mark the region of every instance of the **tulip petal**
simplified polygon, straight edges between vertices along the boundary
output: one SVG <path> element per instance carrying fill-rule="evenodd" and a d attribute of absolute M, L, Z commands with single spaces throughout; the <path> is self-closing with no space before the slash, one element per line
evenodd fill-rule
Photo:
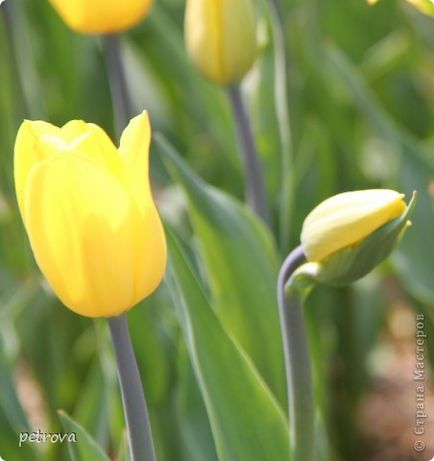
<path fill-rule="evenodd" d="M 94 159 L 115 176 L 122 179 L 124 172 L 122 161 L 114 145 L 104 131 L 96 125 L 86 123 L 80 120 L 73 120 L 61 128 L 42 121 L 25 121 L 21 126 L 18 133 L 15 146 L 15 158 L 14 162 L 16 191 L 20 210 L 24 210 L 24 197 L 23 192 L 26 186 L 26 182 L 30 172 L 37 162 L 42 161 L 59 154 L 80 155 Z"/>
<path fill-rule="evenodd" d="M 25 223 L 36 259 L 39 266 L 56 293 L 64 304 L 76 312 L 90 317 L 115 315 L 124 311 L 134 304 L 132 274 L 134 253 L 132 245 L 134 210 L 131 206 L 131 200 L 119 182 L 93 161 L 79 156 L 62 155 L 53 157 L 36 165 L 31 174 L 26 189 Z"/>
<path fill-rule="evenodd" d="M 134 246 L 135 250 L 134 257 L 134 296 L 137 302 L 155 290 L 164 275 L 166 263 L 166 242 L 163 227 L 152 197 L 149 179 L 149 153 L 151 137 L 151 128 L 148 114 L 146 111 L 131 120 L 121 136 L 119 151 L 124 163 L 126 182 L 138 211 L 134 225 Z"/>
<path fill-rule="evenodd" d="M 118 32 L 128 28 L 139 22 L 148 12 L 153 4 L 153 0 L 111 0 L 108 2 L 105 0 L 73 0 L 50 0 L 51 3 L 70 28 L 82 33 L 97 34 Z"/>
<path fill-rule="evenodd" d="M 153 292 L 159 285 L 164 275 L 167 261 L 167 254 L 166 241 L 163 227 L 157 209 L 153 203 L 149 203 L 143 213 L 136 213 L 136 218 L 133 225 L 134 232 L 133 241 L 134 250 L 133 259 L 133 295 L 134 303 L 138 302 Z"/>
<path fill-rule="evenodd" d="M 185 29 L 187 44 L 190 55 L 196 64 L 207 77 L 218 82 L 224 81 L 223 67 L 224 65 L 223 56 L 223 47 L 221 30 L 223 25 L 223 21 L 220 0 L 213 0 L 206 2 L 198 0 L 190 0 L 187 4 Z M 200 60 L 199 57 L 205 57 Z"/>
<path fill-rule="evenodd" d="M 252 0 L 223 0 L 223 6 L 219 7 L 223 10 L 223 27 L 222 31 L 223 39 L 223 60 L 224 64 L 223 71 L 225 75 L 225 83 L 237 82 L 242 79 L 252 66 L 258 51 L 256 37 L 256 16 Z M 225 32 L 230 30 L 230 34 Z"/>
<path fill-rule="evenodd" d="M 239 82 L 251 67 L 257 54 L 256 33 L 256 16 L 251 0 L 187 0 L 185 23 L 186 44 L 190 57 L 203 74 L 213 82 L 221 84 L 231 84 Z"/>
<path fill-rule="evenodd" d="M 309 261 L 320 261 L 340 249 L 356 243 L 386 223 L 403 213 L 407 207 L 403 199 L 403 195 L 391 190 L 380 189 L 349 192 L 336 195 L 326 200 L 316 207 L 305 219 L 301 235 L 301 240 L 304 250 Z"/>
<path fill-rule="evenodd" d="M 144 210 L 148 203 L 152 202 L 152 198 L 149 181 L 149 155 L 151 136 L 151 128 L 147 112 L 146 111 L 132 119 L 122 134 L 120 142 L 119 153 L 124 162 L 125 168 L 125 175 L 132 194 L 136 201 L 137 205 L 140 210 Z"/>
<path fill-rule="evenodd" d="M 77 154 L 83 155 L 96 160 L 113 174 L 118 177 L 122 177 L 123 171 L 122 161 L 115 146 L 104 130 L 97 125 L 79 120 L 73 120 L 64 125 L 60 130 L 62 137 L 68 144 L 68 149 Z"/>
<path fill-rule="evenodd" d="M 15 144 L 14 163 L 14 168 L 15 184 L 18 203 L 22 216 L 24 208 L 24 191 L 27 179 L 30 171 L 37 162 L 45 160 L 56 153 L 52 150 L 48 149 L 41 144 L 41 138 L 45 136 L 59 136 L 60 129 L 48 123 L 41 121 L 24 121 L 20 127 L 17 136 Z"/>

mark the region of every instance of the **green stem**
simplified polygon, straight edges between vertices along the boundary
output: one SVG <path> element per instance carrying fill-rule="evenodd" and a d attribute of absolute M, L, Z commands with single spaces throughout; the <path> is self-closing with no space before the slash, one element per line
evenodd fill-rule
<path fill-rule="evenodd" d="M 25 117 L 30 117 L 30 109 L 27 101 L 25 89 L 19 67 L 18 59 L 15 44 L 14 22 L 13 17 L 15 12 L 14 9 L 18 6 L 9 1 L 1 5 L 0 10 L 3 17 L 9 54 L 11 74 L 13 81 L 17 88 L 19 97 L 19 105 L 21 106 L 21 110 L 17 110 L 17 117 L 22 119 L 23 113 Z"/>
<path fill-rule="evenodd" d="M 249 118 L 241 94 L 240 87 L 237 85 L 228 88 L 228 93 L 234 115 L 242 154 L 243 154 L 243 161 L 245 176 L 246 199 L 257 216 L 263 220 L 268 225 L 270 225 L 270 218 L 263 171 L 254 139 Z"/>
<path fill-rule="evenodd" d="M 279 231 L 280 239 L 280 247 L 283 254 L 286 254 L 289 248 L 290 232 L 290 223 L 292 210 L 293 188 L 293 151 L 290 113 L 288 103 L 288 60 L 285 39 L 284 26 L 281 20 L 284 16 L 279 0 L 270 0 L 270 14 L 272 26 L 274 49 L 274 94 L 279 133 L 281 148 L 281 176 L 280 199 Z"/>
<path fill-rule="evenodd" d="M 282 334 L 283 340 L 288 392 L 290 439 L 292 455 L 291 461 L 314 461 L 315 434 L 314 427 L 314 408 L 312 376 L 307 334 L 303 310 L 299 296 L 295 290 L 287 289 L 287 283 L 293 273 L 305 260 L 304 249 L 300 246 L 291 252 L 283 264 L 279 274 L 277 291 Z"/>
<path fill-rule="evenodd" d="M 112 339 L 116 356 L 118 369 L 118 373 L 129 438 L 131 457 L 131 461 L 156 461 L 156 458 L 148 412 L 142 384 L 138 368 L 129 333 L 127 319 L 125 314 L 118 317 L 113 317 L 108 319 Z"/>
<path fill-rule="evenodd" d="M 138 368 L 129 333 L 126 315 L 121 316 L 108 319 L 111 334 L 117 359 L 118 373 L 128 431 L 131 456 L 132 461 L 156 461 L 156 457 L 148 411 Z M 132 116 L 132 102 L 130 98 L 120 46 L 118 35 L 107 35 L 102 37 L 106 59 L 112 96 L 112 102 L 116 120 L 116 128 L 118 139 Z"/>
<path fill-rule="evenodd" d="M 132 103 L 129 94 L 124 65 L 123 63 L 118 35 L 107 35 L 102 37 L 108 71 L 110 87 L 116 123 L 116 131 L 119 138 L 123 130 L 127 125 L 133 114 Z"/>

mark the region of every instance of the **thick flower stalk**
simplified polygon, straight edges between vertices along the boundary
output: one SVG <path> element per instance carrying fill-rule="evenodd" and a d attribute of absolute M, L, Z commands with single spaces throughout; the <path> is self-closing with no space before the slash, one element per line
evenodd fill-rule
<path fill-rule="evenodd" d="M 415 203 L 415 195 L 408 206 L 404 201 L 404 196 L 394 191 L 381 189 L 350 192 L 337 195 L 326 200 L 317 206 L 305 219 L 301 235 L 301 245 L 291 252 L 283 264 L 279 276 L 277 290 L 285 359 L 288 393 L 290 430 L 290 437 L 292 452 L 292 461 L 314 461 L 315 457 L 314 405 L 311 367 L 305 322 L 301 303 L 303 298 L 316 282 L 334 285 L 344 285 L 352 282 L 365 275 L 388 256 L 399 241 L 409 224 L 409 218 Z"/>
<path fill-rule="evenodd" d="M 198 69 L 210 80 L 215 83 L 225 85 L 233 85 L 240 82 L 253 65 L 257 55 L 256 28 L 256 17 L 252 0 L 187 0 L 185 19 L 185 35 L 188 54 Z"/>
<path fill-rule="evenodd" d="M 52 288 L 64 304 L 75 312 L 88 317 L 111 317 L 125 312 L 154 291 L 162 279 L 166 264 L 166 243 L 163 228 L 151 194 L 148 173 L 148 159 L 151 130 L 147 113 L 143 113 L 132 120 L 123 133 L 118 150 L 105 132 L 95 125 L 76 120 L 60 128 L 41 121 L 25 121 L 19 129 L 15 147 L 15 183 L 19 207 L 37 263 Z"/>
<path fill-rule="evenodd" d="M 120 32 L 132 27 L 141 21 L 149 12 L 153 4 L 153 0 L 112 0 L 108 1 L 100 0 L 50 0 L 50 2 L 64 21 L 69 27 L 77 32 L 85 34 L 110 34 Z"/>

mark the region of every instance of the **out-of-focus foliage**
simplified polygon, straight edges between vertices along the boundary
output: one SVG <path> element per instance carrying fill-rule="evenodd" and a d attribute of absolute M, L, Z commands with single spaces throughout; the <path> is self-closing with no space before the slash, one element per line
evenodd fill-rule
<path fill-rule="evenodd" d="M 265 229 L 242 203 L 243 183 L 234 124 L 224 89 L 217 88 L 200 76 L 188 59 L 183 45 L 183 0 L 158 0 L 148 19 L 120 38 L 135 113 L 148 109 L 154 126 L 176 149 L 161 141 L 151 149 L 153 191 L 170 232 L 171 258 L 167 279 L 156 293 L 129 313 L 130 327 L 148 401 L 159 461 L 281 461 L 285 456 L 286 397 L 274 285 L 280 260 L 298 243 L 302 220 L 317 203 L 329 196 L 347 190 L 384 187 L 410 194 L 416 189 L 420 192 L 410 228 L 396 253 L 386 265 L 350 289 L 317 288 L 307 302 L 306 308 L 313 361 L 320 433 L 317 450 L 323 460 L 355 459 L 362 449 L 354 412 L 369 383 L 368 362 L 389 307 L 383 287 L 391 280 L 429 316 L 434 304 L 433 186 L 434 168 L 434 44 L 433 21 L 402 1 L 384 0 L 373 6 L 359 0 L 284 0 L 279 18 L 283 27 L 282 43 L 287 47 L 288 97 L 292 149 L 291 172 L 282 170 L 279 118 L 274 96 L 275 58 L 268 1 L 257 1 L 261 48 L 258 61 L 243 85 L 266 177 L 273 218 L 272 230 Z M 124 422 L 114 360 L 105 321 L 80 318 L 61 306 L 44 283 L 33 261 L 14 197 L 12 169 L 13 142 L 22 119 L 42 119 L 58 125 L 79 118 L 99 124 L 114 136 L 113 112 L 101 38 L 75 34 L 66 27 L 46 0 L 7 0 L 0 8 L 0 447 L 0 456 L 6 459 L 61 461 L 70 459 L 67 444 L 25 444 L 18 449 L 18 432 L 41 429 L 52 433 L 75 428 L 84 442 L 75 456 L 96 458 L 93 439 L 109 456 L 126 461 Z M 291 179 L 292 197 L 280 197 L 282 175 Z M 282 218 L 288 219 L 290 230 L 284 237 L 279 231 Z"/>
<path fill-rule="evenodd" d="M 429 15 L 434 15 L 434 4 L 432 0 L 406 0 L 411 4 L 413 5 L 417 8 L 422 12 Z M 373 4 L 377 3 L 378 0 L 368 0 L 368 3 Z"/>

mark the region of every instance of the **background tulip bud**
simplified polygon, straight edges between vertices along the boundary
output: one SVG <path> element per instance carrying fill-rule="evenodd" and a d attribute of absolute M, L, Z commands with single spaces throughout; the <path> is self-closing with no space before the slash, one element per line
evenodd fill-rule
<path fill-rule="evenodd" d="M 209 79 L 215 83 L 227 85 L 234 84 L 240 81 L 252 66 L 257 54 L 256 29 L 256 16 L 252 0 L 187 0 L 185 23 L 185 33 L 187 50 L 196 67 Z"/>
<path fill-rule="evenodd" d="M 166 242 L 161 222 L 152 198 L 148 176 L 148 158 L 150 139 L 150 128 L 148 115 L 144 113 L 132 120 L 124 131 L 118 151 L 104 131 L 95 125 L 75 120 L 60 128 L 41 121 L 27 121 L 22 124 L 17 136 L 14 159 L 16 192 L 19 206 L 37 263 L 53 289 L 65 305 L 77 313 L 90 317 L 113 316 L 124 312 L 155 290 L 164 275 L 166 260 Z"/>
<path fill-rule="evenodd" d="M 335 196 L 323 202 L 310 213 L 304 222 L 301 239 L 304 250 L 309 262 L 298 269 L 294 274 L 294 279 L 298 279 L 298 285 L 304 284 L 306 277 L 324 283 L 337 286 L 351 283 L 366 275 L 388 256 L 402 237 L 403 233 L 410 223 L 408 219 L 413 209 L 415 202 L 415 194 L 408 207 L 403 200 L 403 195 L 391 190 L 367 190 L 346 193 Z"/>
<path fill-rule="evenodd" d="M 89 34 L 107 34 L 121 31 L 130 28 L 139 22 L 149 12 L 154 0 L 112 0 L 108 1 L 98 0 L 50 0 L 51 3 L 68 26 L 72 29 L 80 33 Z"/>

